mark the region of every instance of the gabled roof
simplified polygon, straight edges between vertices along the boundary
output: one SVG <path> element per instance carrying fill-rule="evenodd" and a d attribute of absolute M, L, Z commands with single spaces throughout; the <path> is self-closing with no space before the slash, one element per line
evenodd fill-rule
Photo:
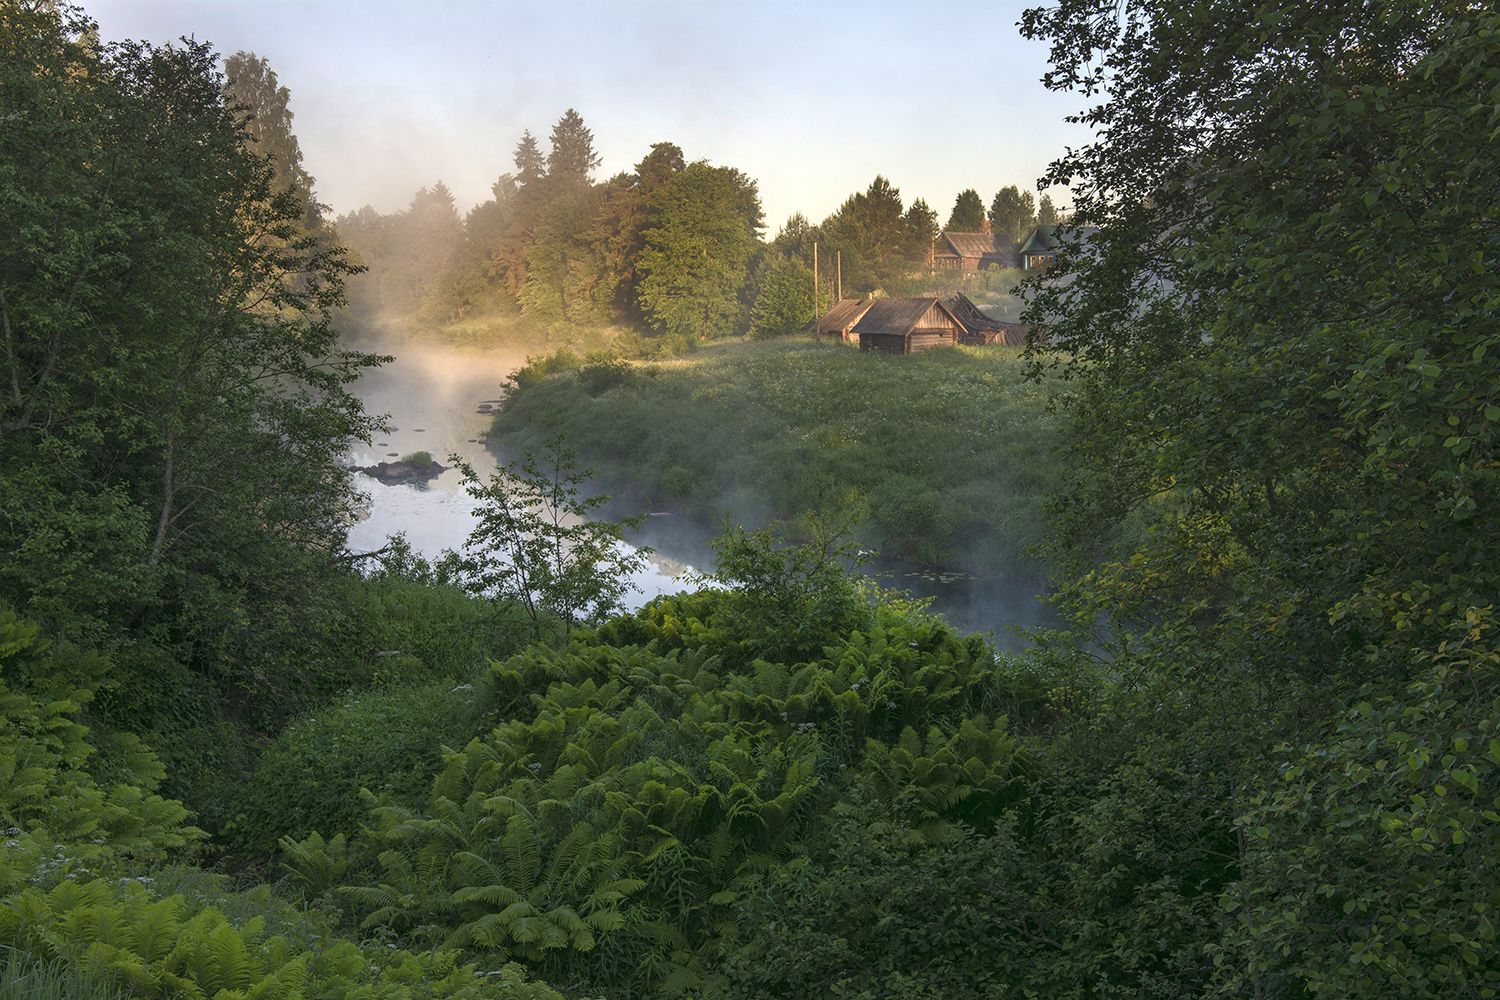
<path fill-rule="evenodd" d="M 904 336 L 910 333 L 929 310 L 936 306 L 958 325 L 962 325 L 947 307 L 938 298 L 928 297 L 924 298 L 894 298 L 877 300 L 856 324 L 853 331 L 857 334 L 882 334 Z"/>
<path fill-rule="evenodd" d="M 1022 245 L 1019 252 L 1023 255 L 1034 254 L 1054 253 L 1059 249 L 1060 243 L 1056 236 L 1056 226 L 1052 224 L 1038 224 Z"/>
<path fill-rule="evenodd" d="M 982 311 L 977 305 L 961 292 L 942 302 L 964 328 L 971 332 L 978 332 L 1002 329 L 1003 324 Z"/>
<path fill-rule="evenodd" d="M 1015 243 L 1006 235 L 977 232 L 956 232 L 942 231 L 941 239 L 955 255 L 965 258 L 1005 257 L 1015 253 Z M 944 255 L 943 249 L 939 248 L 938 255 Z"/>
<path fill-rule="evenodd" d="M 843 332 L 855 324 L 873 304 L 874 299 L 843 299 L 817 320 L 816 329 L 817 333 Z"/>

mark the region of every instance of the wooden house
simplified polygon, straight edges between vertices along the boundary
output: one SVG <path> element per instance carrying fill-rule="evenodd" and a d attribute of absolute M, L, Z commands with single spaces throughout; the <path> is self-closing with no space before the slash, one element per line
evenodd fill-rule
<path fill-rule="evenodd" d="M 861 351 L 879 351 L 902 354 L 908 354 L 931 348 L 958 344 L 964 326 L 938 298 L 893 298 L 875 300 L 855 325 L 852 332 L 858 339 Z"/>
<path fill-rule="evenodd" d="M 874 299 L 843 299 L 815 322 L 815 332 L 817 336 L 832 335 L 848 342 L 857 342 L 857 337 L 852 332 L 854 326 L 873 305 Z"/>
<path fill-rule="evenodd" d="M 1023 270 L 1043 270 L 1054 263 L 1061 248 L 1058 232 L 1060 227 L 1048 224 L 1036 226 L 1020 247 L 1019 256 Z M 1070 227 L 1066 231 L 1072 244 L 1085 247 L 1097 231 L 1098 227 Z"/>
<path fill-rule="evenodd" d="M 1049 224 L 1037 225 L 1018 250 L 1023 270 L 1042 270 L 1049 266 L 1056 258 L 1060 245 L 1056 235 L 1056 226 Z"/>
<path fill-rule="evenodd" d="M 1004 234 L 978 233 L 964 233 L 943 231 L 939 236 L 932 255 L 932 266 L 936 269 L 958 269 L 965 273 L 972 273 L 992 267 L 1011 268 L 1020 266 L 1014 242 Z"/>
<path fill-rule="evenodd" d="M 944 300 L 944 304 L 963 327 L 958 343 L 969 345 L 987 345 L 1024 346 L 1030 329 L 1028 324 L 1008 322 L 997 320 L 985 313 L 970 299 L 961 292 Z"/>

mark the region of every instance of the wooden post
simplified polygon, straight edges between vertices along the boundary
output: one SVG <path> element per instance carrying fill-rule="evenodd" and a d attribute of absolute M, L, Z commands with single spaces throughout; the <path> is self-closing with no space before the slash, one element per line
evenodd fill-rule
<path fill-rule="evenodd" d="M 815 340 L 820 340 L 820 332 L 818 328 L 819 314 L 819 287 L 818 264 L 818 245 L 815 241 L 813 251 L 813 296 L 814 318 L 814 330 Z"/>
<path fill-rule="evenodd" d="M 837 283 L 836 281 L 837 296 L 836 301 L 843 302 L 842 293 L 841 270 L 841 250 L 836 252 L 836 265 Z"/>

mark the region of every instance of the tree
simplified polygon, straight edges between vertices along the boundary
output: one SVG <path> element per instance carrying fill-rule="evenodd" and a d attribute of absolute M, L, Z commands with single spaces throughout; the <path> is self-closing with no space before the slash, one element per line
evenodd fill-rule
<path fill-rule="evenodd" d="M 651 225 L 643 234 L 644 246 L 639 258 L 639 303 L 646 318 L 659 330 L 681 340 L 702 340 L 725 336 L 742 330 L 748 318 L 740 297 L 758 246 L 763 218 L 756 185 L 739 171 L 698 161 L 686 167 L 668 184 L 659 188 L 650 198 Z"/>
<path fill-rule="evenodd" d="M 1009 237 L 1014 242 L 1019 243 L 1036 223 L 1032 196 L 1030 192 L 1022 192 L 1013 184 L 998 191 L 992 202 L 988 216 L 993 232 Z"/>
<path fill-rule="evenodd" d="M 250 52 L 241 51 L 225 59 L 226 97 L 230 105 L 244 116 L 243 125 L 251 152 L 268 159 L 273 169 L 273 191 L 293 193 L 305 207 L 307 225 L 312 228 L 321 223 L 323 207 L 317 201 L 313 191 L 314 181 L 304 167 L 299 143 L 293 131 L 289 89 L 281 85 L 266 60 Z"/>
<path fill-rule="evenodd" d="M 985 220 L 984 206 L 977 192 L 972 189 L 965 189 L 957 197 L 945 229 L 954 232 L 980 232 Z"/>
<path fill-rule="evenodd" d="M 305 231 L 304 205 L 292 190 L 277 190 L 276 166 L 245 146 L 240 114 L 228 104 L 216 56 L 206 45 L 85 44 L 89 23 L 70 8 L 25 3 L 0 9 L 0 96 L 0 201 L 6 205 L 0 243 L 0 534 L 0 601 L 25 610 L 53 632 L 109 643 L 130 651 L 120 670 L 151 678 L 169 665 L 223 691 L 234 690 L 241 710 L 258 712 L 293 680 L 275 665 L 289 607 L 300 608 L 303 655 L 329 578 L 336 575 L 357 496 L 341 460 L 351 439 L 368 439 L 374 425 L 348 387 L 376 358 L 342 349 L 331 323 L 352 266 L 340 248 Z"/>
<path fill-rule="evenodd" d="M 940 233 L 937 221 L 937 214 L 924 199 L 916 198 L 909 207 L 904 218 L 911 242 L 909 257 L 913 260 L 920 260 L 930 253 Z"/>
<path fill-rule="evenodd" d="M 552 128 L 550 149 L 547 159 L 547 178 L 553 186 L 560 189 L 584 187 L 590 185 L 592 172 L 602 160 L 594 149 L 592 132 L 586 127 L 582 118 L 574 109 L 569 108 Z"/>
<path fill-rule="evenodd" d="M 1061 222 L 1061 218 L 1050 196 L 1043 193 L 1037 209 L 1036 224 L 1044 226 L 1056 226 Z"/>
<path fill-rule="evenodd" d="M 516 170 L 515 178 L 519 191 L 530 192 L 537 190 L 546 177 L 546 161 L 541 152 L 538 142 L 529 130 L 525 130 L 514 151 L 513 160 Z"/>
<path fill-rule="evenodd" d="M 922 237 L 912 231 L 913 220 L 905 215 L 899 191 L 884 176 L 877 176 L 866 191 L 851 196 L 819 229 L 827 241 L 824 252 L 842 252 L 845 288 L 858 292 L 869 292 L 886 286 L 924 259 L 931 244 L 918 244 Z"/>
<path fill-rule="evenodd" d="M 458 565 L 467 585 L 477 594 L 523 607 L 537 640 L 557 628 L 565 636 L 578 624 L 601 622 L 622 609 L 622 598 L 632 587 L 629 577 L 643 567 L 649 550 L 624 544 L 624 530 L 639 521 L 609 521 L 596 515 L 608 497 L 581 495 L 588 475 L 577 470 L 573 454 L 550 441 L 541 457 L 529 451 L 482 481 L 472 466 L 455 454 L 449 457 L 462 474 L 467 493 L 476 500 L 475 522 Z"/>
<path fill-rule="evenodd" d="M 1472 784 L 1492 779 L 1472 737 L 1500 728 L 1500 666 L 1490 617 L 1500 578 L 1497 478 L 1500 409 L 1493 404 L 1497 298 L 1499 192 L 1475 181 L 1499 170 L 1490 108 L 1473 97 L 1500 84 L 1500 13 L 1479 4 L 1280 6 L 1261 19 L 1235 19 L 1211 2 L 1174 6 L 1065 0 L 1026 12 L 1022 32 L 1052 45 L 1048 86 L 1098 95 L 1079 117 L 1101 138 L 1050 166 L 1044 184 L 1069 183 L 1078 223 L 1099 227 L 1086 243 L 1068 241 L 1057 268 L 1070 279 L 1038 284 L 1029 318 L 1046 324 L 1055 356 L 1034 355 L 1037 366 L 1062 365 L 1070 379 L 1072 486 L 1058 504 L 1059 554 L 1079 567 L 1105 557 L 1070 589 L 1082 616 L 1109 609 L 1116 670 L 1138 679 L 1143 720 L 1163 704 L 1189 704 L 1173 739 L 1211 746 L 1220 778 L 1197 796 L 1222 803 L 1202 834 L 1226 845 L 1224 870 L 1206 881 L 1227 918 L 1207 949 L 1217 995 L 1378 996 L 1396 981 L 1411 995 L 1479 996 L 1500 973 L 1493 950 L 1474 944 L 1488 932 L 1500 827 L 1475 817 Z"/>
<path fill-rule="evenodd" d="M 773 252 L 770 256 L 754 302 L 751 319 L 752 336 L 765 337 L 791 333 L 807 328 L 813 318 L 812 274 L 810 267 L 800 259 Z"/>

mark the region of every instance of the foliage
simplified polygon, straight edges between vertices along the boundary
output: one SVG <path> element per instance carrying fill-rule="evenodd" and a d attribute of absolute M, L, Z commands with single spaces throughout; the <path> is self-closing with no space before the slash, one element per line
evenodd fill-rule
<path fill-rule="evenodd" d="M 980 232 L 987 222 L 983 203 L 978 193 L 972 188 L 960 192 L 956 197 L 954 206 L 944 228 L 949 231 L 958 232 Z"/>
<path fill-rule="evenodd" d="M 69 678 L 99 677 L 108 667 L 97 658 L 70 647 L 55 646 L 40 637 L 38 627 L 0 609 L 0 823 L 6 838 L 0 860 L 0 894 L 8 893 L 24 882 L 50 883 L 94 871 L 161 859 L 165 852 L 188 845 L 202 836 L 202 832 L 185 824 L 187 809 L 155 793 L 165 773 L 157 758 L 130 733 L 93 734 L 78 719 L 93 693 Z"/>
<path fill-rule="evenodd" d="M 313 190 L 314 180 L 304 167 L 300 146 L 293 130 L 289 90 L 281 84 L 266 60 L 250 52 L 240 51 L 226 58 L 224 66 L 226 96 L 230 105 L 243 113 L 243 126 L 249 138 L 246 144 L 251 152 L 266 159 L 274 171 L 272 190 L 292 192 L 304 207 L 304 223 L 310 228 L 320 224 L 323 207 L 317 201 Z"/>
<path fill-rule="evenodd" d="M 126 1000 L 128 995 L 123 988 L 102 981 L 97 977 L 60 962 L 43 962 L 12 950 L 0 951 L 0 998 L 7 1000 L 76 1000 L 81 997 L 88 997 L 94 1000 Z"/>
<path fill-rule="evenodd" d="M 623 531 L 631 522 L 606 521 L 595 513 L 607 498 L 581 496 L 587 476 L 577 469 L 572 453 L 553 440 L 540 457 L 529 451 L 482 481 L 472 467 L 456 455 L 451 457 L 463 475 L 466 490 L 476 502 L 474 527 L 466 543 L 459 570 L 471 592 L 522 609 L 530 623 L 533 638 L 540 639 L 559 625 L 564 636 L 578 624 L 600 622 L 620 609 L 632 575 L 644 564 L 645 550 L 623 546 Z"/>
<path fill-rule="evenodd" d="M 1053 420 L 1046 411 L 1048 388 L 1027 385 L 1016 353 L 998 348 L 966 348 L 895 359 L 863 355 L 846 348 L 782 342 L 715 347 L 684 358 L 635 366 L 636 378 L 593 396 L 571 376 L 544 377 L 563 362 L 540 362 L 520 377 L 495 422 L 506 448 L 531 447 L 543 436 L 562 436 L 602 471 L 611 492 L 638 491 L 655 510 L 681 507 L 708 519 L 757 524 L 819 512 L 841 519 L 855 515 L 859 541 L 884 553 L 986 571 L 1027 566 L 1024 552 L 1042 539 L 1042 498 L 1059 473 L 1046 452 L 1054 438 Z"/>
<path fill-rule="evenodd" d="M 259 756 L 254 772 L 237 798 L 238 812 L 226 834 L 239 858 L 270 857 L 283 836 L 304 837 L 315 830 L 330 836 L 354 833 L 365 815 L 360 793 L 363 788 L 409 805 L 418 802 L 441 764 L 443 747 L 461 745 L 470 735 L 468 685 L 444 679 L 415 686 L 395 686 L 358 694 L 289 724 Z"/>
<path fill-rule="evenodd" d="M 1015 185 L 999 189 L 992 202 L 987 216 L 993 232 L 1008 237 L 1019 246 L 1029 231 L 1040 221 L 1031 192 L 1021 192 Z M 1050 207 L 1050 201 L 1044 196 L 1043 207 Z"/>
<path fill-rule="evenodd" d="M 338 894 L 362 913 L 364 927 L 477 955 L 516 958 L 553 980 L 631 996 L 682 994 L 720 981 L 708 960 L 717 942 L 733 940 L 732 908 L 760 873 L 803 856 L 834 803 L 857 781 L 894 830 L 912 825 L 919 839 L 963 827 L 987 830 L 1026 799 L 1028 763 L 1004 722 L 989 716 L 1017 702 L 982 640 L 960 637 L 936 619 L 870 605 L 822 553 L 778 553 L 765 539 L 741 538 L 727 544 L 745 550 L 735 566 L 750 588 L 664 598 L 555 649 L 537 646 L 492 667 L 477 695 L 480 709 L 497 724 L 447 760 L 421 809 L 388 802 L 374 809 L 370 843 L 288 842 L 288 866 L 314 890 L 342 869 L 353 884 Z M 786 608 L 800 605 L 813 610 L 812 629 L 790 642 L 774 628 Z"/>
<path fill-rule="evenodd" d="M 529 1000 L 561 1000 L 558 993 L 526 979 L 515 966 L 507 966 L 481 979 L 473 966 L 458 965 L 451 954 L 394 952 L 381 955 L 367 954 L 351 942 L 306 933 L 308 921 L 280 913 L 274 914 L 302 939 L 295 942 L 283 934 L 267 934 L 265 918 L 258 915 L 236 924 L 219 909 L 177 894 L 153 898 L 147 877 L 63 883 L 46 892 L 31 887 L 0 903 L 0 944 L 40 964 L 118 986 L 128 995 L 168 995 L 198 998 L 305 996 L 361 998 L 365 1000 L 429 1000 L 491 996 L 496 988 Z"/>
<path fill-rule="evenodd" d="M 764 222 L 755 183 L 736 170 L 698 162 L 688 165 L 672 182 L 658 189 L 651 199 L 652 225 L 643 232 L 644 247 L 639 258 L 639 303 L 646 318 L 659 330 L 678 341 L 693 342 L 739 333 L 746 327 L 746 308 L 740 297 Z"/>
<path fill-rule="evenodd" d="M 932 219 L 926 207 L 904 210 L 900 193 L 884 176 L 877 176 L 866 190 L 853 195 L 818 228 L 824 240 L 823 250 L 831 261 L 835 252 L 842 253 L 844 283 L 847 290 L 859 294 L 887 287 L 890 283 L 926 261 L 936 234 L 932 229 Z"/>
<path fill-rule="evenodd" d="M 807 329 L 813 321 L 812 276 L 810 269 L 799 259 L 770 254 L 752 309 L 750 334 L 754 337 L 765 337 L 789 334 Z"/>
<path fill-rule="evenodd" d="M 1493 935 L 1495 827 L 1488 742 L 1496 720 L 1495 646 L 1490 620 L 1497 579 L 1496 454 L 1493 355 L 1499 347 L 1495 189 L 1479 181 L 1497 171 L 1491 95 L 1500 84 L 1500 15 L 1481 4 L 1272 5 L 1245 19 L 1218 2 L 1171 5 L 1064 0 L 1027 12 L 1022 32 L 1053 47 L 1049 85 L 1091 95 L 1081 120 L 1100 138 L 1054 163 L 1043 183 L 1069 183 L 1081 233 L 1065 233 L 1057 280 L 1037 283 L 1031 313 L 1060 353 L 1037 359 L 1038 369 L 1062 368 L 1072 475 L 1057 503 L 1058 560 L 1080 570 L 1069 592 L 1081 620 L 1103 619 L 1100 647 L 1132 682 L 1124 741 L 1203 764 L 1177 797 L 1203 816 L 1190 837 L 1164 829 L 1148 841 L 1163 871 L 1194 870 L 1208 843 L 1223 845 L 1199 892 L 1180 893 L 1183 912 L 1216 893 L 1221 914 L 1178 922 L 1172 950 L 1204 994 L 1227 996 L 1492 996 L 1500 985 Z M 1135 804 L 1162 799 L 1159 772 L 1124 772 L 1117 798 Z"/>

